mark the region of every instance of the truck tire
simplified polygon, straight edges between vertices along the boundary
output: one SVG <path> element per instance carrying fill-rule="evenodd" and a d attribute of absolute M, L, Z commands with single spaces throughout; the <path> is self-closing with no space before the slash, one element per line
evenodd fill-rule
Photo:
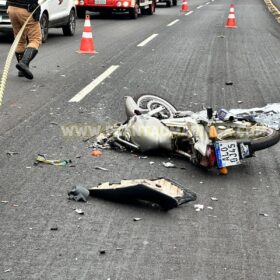
<path fill-rule="evenodd" d="M 77 8 L 77 17 L 80 18 L 85 19 L 86 10 L 83 8 L 78 8 L 77 6 L 76 10 Z"/>
<path fill-rule="evenodd" d="M 130 9 L 129 10 L 129 15 L 131 19 L 137 19 L 138 17 L 138 11 L 139 7 L 138 4 L 135 4 L 135 7 Z"/>
<path fill-rule="evenodd" d="M 149 15 L 153 15 L 155 11 L 155 3 L 156 2 L 152 1 L 152 4 L 149 5 L 149 9 L 147 11 L 148 16 Z"/>

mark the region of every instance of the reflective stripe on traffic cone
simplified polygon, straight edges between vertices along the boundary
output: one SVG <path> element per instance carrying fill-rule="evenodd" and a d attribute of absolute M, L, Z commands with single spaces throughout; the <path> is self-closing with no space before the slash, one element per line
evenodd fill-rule
<path fill-rule="evenodd" d="M 187 0 L 183 0 L 181 8 L 181 11 L 186 12 L 188 12 L 189 8 L 188 10 L 188 4 Z"/>
<path fill-rule="evenodd" d="M 84 26 L 84 30 L 82 36 L 82 38 L 80 46 L 80 50 L 76 52 L 83 54 L 92 54 L 96 53 L 95 51 L 93 39 L 91 26 L 90 21 L 90 16 L 88 15 L 86 15 Z"/>
<path fill-rule="evenodd" d="M 237 27 L 236 24 L 235 20 L 234 5 L 231 5 L 230 7 L 230 11 L 228 17 L 227 22 L 225 26 L 227 28 L 235 28 Z"/>

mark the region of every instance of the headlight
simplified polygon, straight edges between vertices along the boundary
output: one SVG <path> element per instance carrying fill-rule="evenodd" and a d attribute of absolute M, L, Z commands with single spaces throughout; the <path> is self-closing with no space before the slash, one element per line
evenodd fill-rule
<path fill-rule="evenodd" d="M 123 6 L 126 7 L 128 7 L 129 4 L 126 0 L 124 3 L 123 1 Z"/>
<path fill-rule="evenodd" d="M 121 2 L 117 2 L 117 7 L 121 7 Z"/>

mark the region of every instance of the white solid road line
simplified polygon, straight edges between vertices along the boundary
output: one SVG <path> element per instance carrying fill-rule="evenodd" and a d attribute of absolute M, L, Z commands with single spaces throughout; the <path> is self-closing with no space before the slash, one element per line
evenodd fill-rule
<path fill-rule="evenodd" d="M 158 34 L 154 34 L 152 35 L 136 46 L 141 47 L 143 47 L 144 46 L 152 40 L 157 36 L 158 36 Z"/>
<path fill-rule="evenodd" d="M 203 7 L 203 5 L 199 6 L 196 8 L 199 9 Z"/>
<path fill-rule="evenodd" d="M 189 11 L 189 12 L 185 14 L 187 16 L 193 13 L 193 11 Z"/>
<path fill-rule="evenodd" d="M 175 24 L 180 20 L 178 19 L 175 20 L 167 25 L 167 26 L 171 26 Z"/>
<path fill-rule="evenodd" d="M 72 98 L 68 101 L 71 102 L 79 102 L 85 97 L 96 87 L 103 81 L 119 67 L 119 65 L 113 65 L 108 68 L 108 69 L 95 79 L 78 93 Z"/>

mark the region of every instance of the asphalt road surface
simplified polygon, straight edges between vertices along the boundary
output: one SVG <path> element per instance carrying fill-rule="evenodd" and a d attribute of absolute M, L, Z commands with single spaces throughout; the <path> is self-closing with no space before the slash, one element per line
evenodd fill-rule
<path fill-rule="evenodd" d="M 61 30 L 52 30 L 47 43 L 42 46 L 32 66 L 35 77 L 33 81 L 17 77 L 15 66 L 11 67 L 8 83 L 0 113 L 0 196 L 1 226 L 0 251 L 0 279 L 23 279 L 146 280 L 220 280 L 265 280 L 280 279 L 280 221 L 279 184 L 280 157 L 279 144 L 267 150 L 257 153 L 257 157 L 246 161 L 242 166 L 231 168 L 228 176 L 219 176 L 216 171 L 203 171 L 183 159 L 170 158 L 179 168 L 166 169 L 161 163 L 169 159 L 168 155 L 157 155 L 141 158 L 133 153 L 105 150 L 100 158 L 90 156 L 91 150 L 81 137 L 64 136 L 62 128 L 70 124 L 95 126 L 125 120 L 124 96 L 151 93 L 164 97 L 180 109 L 200 110 L 204 106 L 231 108 L 249 108 L 279 101 L 279 66 L 280 26 L 267 10 L 262 0 L 225 1 L 189 0 L 190 14 L 180 13 L 180 7 L 158 7 L 154 16 L 140 16 L 136 21 L 116 15 L 112 18 L 103 18 L 97 15 L 91 17 L 96 55 L 92 56 L 76 54 L 80 44 L 84 21 L 79 19 L 75 37 L 63 37 Z M 77 184 L 90 187 L 106 181 L 117 182 L 125 178 L 156 178 L 164 176 L 174 179 L 198 194 L 197 200 L 167 212 L 147 207 L 120 204 L 93 198 L 84 204 L 68 200 L 67 191 Z M 78 92 L 113 65 L 119 66 L 114 72 L 79 102 L 69 102 Z M 72 159 L 73 166 L 58 167 L 45 165 L 33 166 L 34 158 L 41 153 L 52 159 Z M 2 70 L 12 39 L 8 34 L 0 34 L 0 64 Z M 236 29 L 224 28 L 231 3 L 235 3 Z M 142 47 L 136 46 L 154 34 L 159 34 Z M 204 204 L 205 210 L 198 212 L 194 209 L 194 203 Z M 95 170 L 96 166 L 106 167 L 109 171 Z M 80 207 L 85 213 L 82 217 L 75 210 Z M 226 81 L 233 81 L 233 86 L 225 86 Z M 133 217 L 141 217 L 140 221 L 134 222 Z M 58 227 L 58 231 L 52 231 L 51 227 Z M 98 250 L 105 250 L 106 254 L 100 254 Z M 10 156 L 6 152 L 17 152 Z"/>

